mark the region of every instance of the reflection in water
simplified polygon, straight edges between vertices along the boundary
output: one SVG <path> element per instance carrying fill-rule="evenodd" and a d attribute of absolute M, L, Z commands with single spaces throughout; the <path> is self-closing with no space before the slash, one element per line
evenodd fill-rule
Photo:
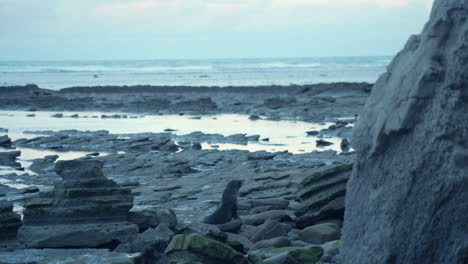
<path fill-rule="evenodd" d="M 158 133 L 170 128 L 173 134 L 183 135 L 198 131 L 208 134 L 221 134 L 225 136 L 242 133 L 249 135 L 260 135 L 261 140 L 269 137 L 269 141 L 250 142 L 246 145 L 224 144 L 216 144 L 221 149 L 240 149 L 252 151 L 258 151 L 263 150 L 272 152 L 286 150 L 292 153 L 310 152 L 316 150 L 320 151 L 333 149 L 339 151 L 340 137 L 326 139 L 333 142 L 332 146 L 324 148 L 317 148 L 315 144 L 316 137 L 307 137 L 306 131 L 325 129 L 332 123 L 317 124 L 297 121 L 283 120 L 279 121 L 263 120 L 250 121 L 247 115 L 229 114 L 210 116 L 205 116 L 195 119 L 190 116 L 168 115 L 162 116 L 158 115 L 138 116 L 138 118 L 100 118 L 103 113 L 91 112 L 63 112 L 63 118 L 56 118 L 50 117 L 58 112 L 35 112 L 36 117 L 26 117 L 31 112 L 21 111 L 0 111 L 0 127 L 9 129 L 8 135 L 13 139 L 36 137 L 38 135 L 24 134 L 23 131 L 35 131 L 50 130 L 54 131 L 72 129 L 83 131 L 107 130 L 114 134 L 125 134 L 151 132 Z M 106 116 L 125 115 L 121 113 L 105 113 Z M 78 114 L 79 118 L 71 118 L 72 114 Z M 204 148 L 213 148 L 208 144 L 203 144 Z M 35 155 L 34 151 L 24 155 Z M 61 157 L 69 154 L 59 153 Z M 44 152 L 41 156 L 51 155 Z M 30 159 L 22 156 L 23 160 Z M 137 117 L 130 115 L 126 115 L 130 117 Z"/>

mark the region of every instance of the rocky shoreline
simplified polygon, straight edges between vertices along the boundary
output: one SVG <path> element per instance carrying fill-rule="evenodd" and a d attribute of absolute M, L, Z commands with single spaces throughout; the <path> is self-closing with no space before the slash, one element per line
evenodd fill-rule
<path fill-rule="evenodd" d="M 351 152 L 318 151 L 293 154 L 286 151 L 280 152 L 204 149 L 199 143 L 222 144 L 243 144 L 260 140 L 261 136 L 240 134 L 227 136 L 197 132 L 184 135 L 175 135 L 170 132 L 158 133 L 113 134 L 106 131 L 90 131 L 64 130 L 60 131 L 28 131 L 28 139 L 6 140 L 10 149 L 0 153 L 8 166 L 16 165 L 16 172 L 0 176 L 4 179 L 30 186 L 19 189 L 0 184 L 8 204 L 8 219 L 13 219 L 11 205 L 22 205 L 24 210 L 14 210 L 22 215 L 22 222 L 17 235 L 0 244 L 0 263 L 213 263 L 316 263 L 334 263 L 338 250 L 344 211 L 345 186 L 350 174 L 355 154 Z M 239 109 L 232 110 L 226 100 L 232 101 L 229 89 L 221 95 L 212 94 L 217 106 L 204 111 L 198 100 L 190 110 L 181 104 L 154 112 L 154 108 L 146 107 L 134 108 L 135 112 L 205 114 L 241 111 L 254 119 L 257 114 L 264 118 L 283 119 L 336 120 L 333 125 L 320 131 L 307 131 L 315 135 L 328 136 L 349 135 L 352 127 L 345 125 L 356 120 L 338 121 L 335 117 L 355 112 L 367 94 L 363 87 L 351 88 L 344 85 L 352 90 L 349 97 L 319 99 L 314 96 L 332 88 L 318 86 L 301 94 L 304 87 L 296 87 L 289 91 L 277 94 L 273 100 L 257 100 L 239 92 L 245 101 Z M 19 96 L 10 91 L 8 96 L 2 97 L 4 109 L 49 110 L 75 110 L 81 107 L 65 99 L 65 95 L 46 95 L 47 91 L 31 87 L 22 87 L 32 93 L 26 104 L 19 106 Z M 203 223 L 202 219 L 216 209 L 220 202 L 221 192 L 231 179 L 242 180 L 244 184 L 239 193 L 238 213 L 242 222 L 236 221 L 217 226 Z M 30 160 L 27 169 L 15 160 L 22 153 L 14 148 L 89 153 L 86 157 L 71 161 L 57 161 L 60 157 L 56 155 Z M 100 96 L 111 98 L 115 108 L 109 108 L 107 104 L 93 103 L 88 110 L 129 110 L 129 103 L 121 103 L 129 91 L 121 91 L 121 95 L 104 92 Z M 329 116 L 295 115 L 306 104 L 301 101 L 319 100 L 316 106 Z M 41 105 L 48 96 L 60 97 L 57 105 Z M 182 90 L 179 100 L 193 99 L 193 94 Z M 258 90 L 258 96 L 264 98 L 273 88 L 264 88 Z M 84 94 L 78 89 L 74 91 L 75 100 Z M 155 93 L 159 96 L 167 96 L 161 92 Z"/>
<path fill-rule="evenodd" d="M 201 115 L 227 113 L 243 114 L 257 116 L 264 116 L 269 119 L 277 120 L 286 118 L 314 122 L 322 121 L 326 118 L 335 117 L 353 117 L 358 114 L 371 90 L 372 85 L 367 83 L 333 83 L 331 84 L 276 86 L 240 87 L 198 87 L 130 86 L 79 87 L 67 88 L 57 91 L 41 89 L 35 85 L 0 87 L 0 109 L 6 110 L 53 111 L 88 111 L 119 112 L 153 114 L 181 114 Z"/>
<path fill-rule="evenodd" d="M 332 151 L 292 154 L 285 152 L 272 153 L 264 152 L 204 150 L 188 145 L 181 150 L 167 134 L 154 134 L 136 135 L 124 141 L 115 141 L 116 136 L 101 132 L 82 132 L 70 130 L 26 140 L 21 139 L 12 142 L 12 146 L 24 146 L 47 149 L 59 145 L 67 146 L 66 150 L 91 150 L 95 153 L 79 160 L 56 162 L 57 157 L 49 156 L 34 160 L 29 168 L 36 175 L 3 175 L 30 185 L 40 186 L 41 192 L 37 189 L 14 201 L 24 204 L 25 209 L 22 226 L 18 233 L 18 241 L 10 242 L 5 253 L 0 253 L 0 259 L 11 259 L 0 263 L 23 263 L 22 254 L 37 253 L 37 263 L 66 263 L 70 262 L 51 262 L 43 254 L 59 259 L 63 258 L 63 254 L 73 254 L 66 260 L 78 263 L 92 263 L 98 259 L 104 263 L 141 263 L 147 245 L 154 245 L 155 263 L 182 263 L 195 258 L 202 263 L 265 263 L 270 258 L 290 259 L 300 252 L 308 258 L 318 260 L 323 256 L 333 255 L 339 242 L 320 246 L 325 243 L 339 239 L 344 210 L 344 184 L 348 178 L 354 156 L 353 152 L 339 155 Z M 246 184 L 240 189 L 239 214 L 243 221 L 242 228 L 218 227 L 202 223 L 201 219 L 217 207 L 221 191 L 229 179 L 241 179 Z M 130 206 L 126 201 L 126 212 L 119 209 L 123 197 L 118 188 L 125 188 L 132 197 Z M 81 260 L 83 252 L 90 256 L 91 262 Z M 13 197 L 19 193 L 9 189 L 6 197 Z M 120 213 L 111 213 L 106 207 L 118 209 Z M 100 143 L 86 141 L 86 137 L 97 139 Z M 75 249 L 68 251 L 70 247 L 89 248 L 84 251 Z M 125 152 L 116 152 L 124 146 Z M 98 153 L 109 151 L 105 156 Z M 328 247 L 334 248 L 331 254 Z M 66 144 L 60 140 L 69 140 Z"/>

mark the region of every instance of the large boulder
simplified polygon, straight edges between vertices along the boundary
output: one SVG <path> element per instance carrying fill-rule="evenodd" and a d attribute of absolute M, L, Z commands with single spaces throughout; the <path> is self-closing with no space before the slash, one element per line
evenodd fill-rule
<path fill-rule="evenodd" d="M 127 221 L 128 213 L 133 204 L 133 198 L 130 189 L 123 188 L 113 181 L 105 178 L 101 170 L 103 165 L 100 161 L 83 159 L 84 160 L 59 161 L 55 168 L 56 173 L 62 177 L 63 181 L 57 184 L 51 192 L 43 193 L 36 199 L 25 205 L 23 225 L 18 232 L 18 240 L 24 243 L 26 247 L 35 248 L 59 248 L 102 247 L 113 248 L 120 243 L 124 243 L 132 239 L 136 236 L 138 229 L 137 225 Z"/>
<path fill-rule="evenodd" d="M 375 85 L 355 129 L 353 143 L 357 156 L 352 177 L 348 182 L 345 217 L 340 258 L 347 264 L 396 263 L 468 263 L 468 153 L 468 0 L 436 0 L 430 18 L 421 35 L 411 37 L 404 48 L 394 59 Z"/>

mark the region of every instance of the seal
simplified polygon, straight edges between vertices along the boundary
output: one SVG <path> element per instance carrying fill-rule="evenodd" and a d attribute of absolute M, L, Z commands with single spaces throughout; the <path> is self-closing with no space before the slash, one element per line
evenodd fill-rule
<path fill-rule="evenodd" d="M 240 180 L 231 180 L 227 185 L 223 192 L 220 206 L 217 208 L 215 212 L 208 216 L 204 218 L 203 222 L 209 224 L 224 224 L 228 222 L 233 219 L 239 219 L 237 212 L 238 198 L 239 194 L 239 190 L 244 182 Z"/>

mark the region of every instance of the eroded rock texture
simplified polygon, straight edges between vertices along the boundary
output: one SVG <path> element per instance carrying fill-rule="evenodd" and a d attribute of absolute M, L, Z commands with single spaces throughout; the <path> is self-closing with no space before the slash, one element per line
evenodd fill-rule
<path fill-rule="evenodd" d="M 468 146 L 468 0 L 436 0 L 431 16 L 421 35 L 411 37 L 406 45 L 389 66 L 386 73 L 379 78 L 361 116 L 355 131 L 353 144 L 358 154 L 352 177 L 348 182 L 345 219 L 341 258 L 343 262 L 352 264 L 395 263 L 468 263 L 468 171 L 466 155 Z"/>
<path fill-rule="evenodd" d="M 100 247 L 111 248 L 128 241 L 136 235 L 138 229 L 136 225 L 127 221 L 128 213 L 133 205 L 133 197 L 130 189 L 123 188 L 113 181 L 105 178 L 101 170 L 103 163 L 97 160 L 84 160 L 58 161 L 55 167 L 56 173 L 62 177 L 63 181 L 57 184 L 53 191 L 40 194 L 39 198 L 25 205 L 23 225 L 18 232 L 18 239 L 30 248 L 91 248 Z"/>

